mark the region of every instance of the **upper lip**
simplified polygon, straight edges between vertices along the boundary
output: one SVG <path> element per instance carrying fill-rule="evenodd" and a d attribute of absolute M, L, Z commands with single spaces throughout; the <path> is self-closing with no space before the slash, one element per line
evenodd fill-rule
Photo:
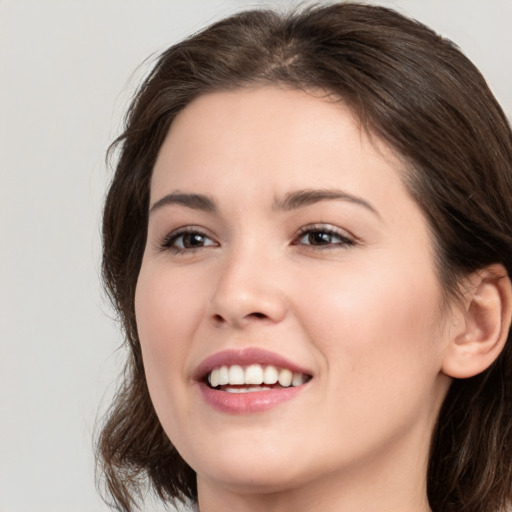
<path fill-rule="evenodd" d="M 295 373 L 301 373 L 311 375 L 311 372 L 298 365 L 281 355 L 272 352 L 257 348 L 246 348 L 242 349 L 229 349 L 218 352 L 208 357 L 199 364 L 193 375 L 194 379 L 199 381 L 204 379 L 213 369 L 224 365 L 229 366 L 234 365 L 247 366 L 253 364 L 272 365 L 281 368 L 286 368 Z"/>

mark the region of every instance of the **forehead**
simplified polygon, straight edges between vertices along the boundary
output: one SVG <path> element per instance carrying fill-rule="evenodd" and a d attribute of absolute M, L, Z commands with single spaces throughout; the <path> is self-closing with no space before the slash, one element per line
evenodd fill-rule
<path fill-rule="evenodd" d="M 206 94 L 196 99 L 176 117 L 160 150 L 154 170 L 151 189 L 152 201 L 160 194 L 186 189 L 223 195 L 231 190 L 238 196 L 249 195 L 265 189 L 275 195 L 285 194 L 292 188 L 326 188 L 341 187 L 349 192 L 363 191 L 371 196 L 382 196 L 388 193 L 406 193 L 400 178 L 404 168 L 398 157 L 376 137 L 371 138 L 362 130 L 351 112 L 344 104 L 324 95 L 271 86 Z"/>

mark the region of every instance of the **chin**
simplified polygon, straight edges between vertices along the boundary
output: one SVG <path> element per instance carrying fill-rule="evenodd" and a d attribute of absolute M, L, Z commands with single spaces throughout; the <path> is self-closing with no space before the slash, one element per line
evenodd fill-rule
<path fill-rule="evenodd" d="M 279 468 L 260 462 L 253 461 L 251 465 L 246 465 L 242 468 L 240 464 L 221 468 L 214 472 L 198 472 L 198 481 L 203 478 L 232 491 L 241 494 L 269 494 L 289 490 L 297 487 L 303 484 L 307 478 L 302 478 L 296 473 L 291 474 L 289 465 L 285 464 L 280 464 Z"/>
<path fill-rule="evenodd" d="M 219 450 L 212 453 L 207 458 L 203 452 L 199 465 L 191 463 L 198 476 L 198 481 L 202 478 L 241 493 L 269 493 L 281 491 L 301 485 L 306 481 L 310 470 L 297 463 L 298 450 L 294 451 L 293 456 L 280 450 L 268 450 L 258 451 L 245 449 L 245 453 L 237 450 Z"/>

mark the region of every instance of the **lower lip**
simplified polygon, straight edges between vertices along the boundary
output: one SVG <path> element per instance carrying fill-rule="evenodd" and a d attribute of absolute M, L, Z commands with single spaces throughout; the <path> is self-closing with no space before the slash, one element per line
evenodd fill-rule
<path fill-rule="evenodd" d="M 293 387 L 261 391 L 242 393 L 231 393 L 214 389 L 201 382 L 199 387 L 203 397 L 208 405 L 221 412 L 233 414 L 245 414 L 266 411 L 291 400 L 301 393 L 305 385 Z"/>

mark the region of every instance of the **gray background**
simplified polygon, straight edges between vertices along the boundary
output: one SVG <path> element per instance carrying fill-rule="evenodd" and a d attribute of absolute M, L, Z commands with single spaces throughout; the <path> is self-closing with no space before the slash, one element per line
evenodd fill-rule
<path fill-rule="evenodd" d="M 107 510 L 95 491 L 92 440 L 97 413 L 110 399 L 123 356 L 117 349 L 121 339 L 99 284 L 99 226 L 102 200 L 110 172 L 104 164 L 104 150 L 119 131 L 121 115 L 133 90 L 147 66 L 135 70 L 146 57 L 220 17 L 240 9 L 262 4 L 256 1 L 184 0 L 0 0 L 0 369 L 0 512 L 98 512 Z M 399 0 L 375 2 L 393 6 L 427 23 L 456 42 L 481 69 L 509 116 L 512 112 L 512 0 Z M 285 5 L 289 2 L 268 2 L 264 5 Z"/>

